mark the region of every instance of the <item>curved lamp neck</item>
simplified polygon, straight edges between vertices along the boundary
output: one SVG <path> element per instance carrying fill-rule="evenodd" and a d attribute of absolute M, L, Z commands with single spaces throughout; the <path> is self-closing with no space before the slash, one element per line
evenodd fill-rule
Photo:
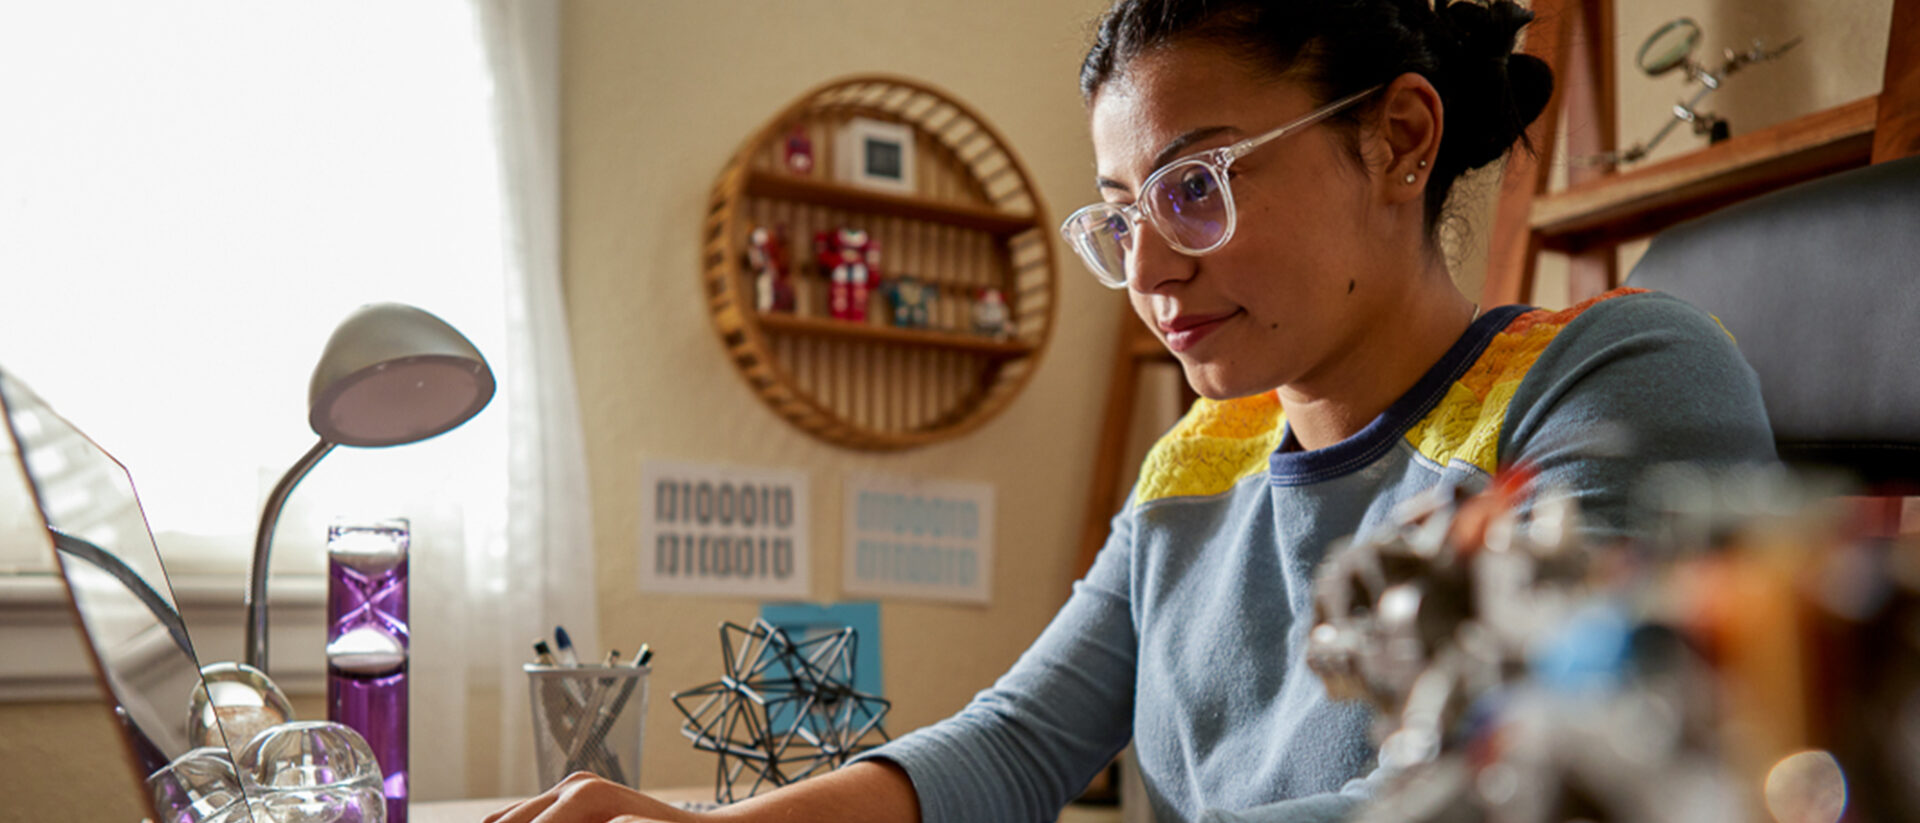
<path fill-rule="evenodd" d="M 336 446 L 322 438 L 278 481 L 264 507 L 256 536 L 249 583 L 245 601 L 247 616 L 245 635 L 245 649 L 246 663 L 263 672 L 268 672 L 268 635 L 267 580 L 272 541 L 279 516 L 291 492 L 311 470 Z"/>

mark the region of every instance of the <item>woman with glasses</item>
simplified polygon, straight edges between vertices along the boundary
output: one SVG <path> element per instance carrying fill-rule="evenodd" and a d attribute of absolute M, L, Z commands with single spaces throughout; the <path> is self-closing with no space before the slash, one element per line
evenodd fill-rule
<path fill-rule="evenodd" d="M 1711 317 L 1666 296 L 1622 290 L 1562 312 L 1477 306 L 1454 286 L 1435 234 L 1460 175 L 1500 160 L 1548 101 L 1552 80 L 1544 63 L 1512 50 L 1530 13 L 1506 0 L 1120 0 L 1103 18 L 1081 74 L 1096 155 L 1098 202 L 1072 213 L 1061 233 L 1097 279 L 1127 293 L 1138 314 L 1176 356 L 1202 400 L 1152 449 L 1106 546 L 1059 615 L 1015 666 L 955 717 L 904 736 L 847 767 L 699 819 L 590 778 L 575 779 L 496 820 L 525 821 L 544 809 L 581 811 L 565 820 L 601 820 L 617 811 L 662 819 L 998 822 L 1049 820 L 1131 741 L 1157 822 L 1343 820 L 1390 776 L 1370 745 L 1365 707 L 1331 700 L 1304 662 L 1315 567 L 1333 540 L 1383 526 L 1399 503 L 1435 487 L 1484 488 L 1499 467 L 1524 461 L 1543 485 L 1572 493 L 1594 537 L 1634 535 L 1628 492 L 1643 468 L 1661 461 L 1731 462 L 1772 459 L 1772 445 L 1755 379 Z"/>

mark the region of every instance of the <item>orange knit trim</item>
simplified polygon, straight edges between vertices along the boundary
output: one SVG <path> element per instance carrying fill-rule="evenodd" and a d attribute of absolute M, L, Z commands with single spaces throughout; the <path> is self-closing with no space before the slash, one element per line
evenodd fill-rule
<path fill-rule="evenodd" d="M 1523 314 L 1508 325 L 1504 332 L 1511 334 L 1525 331 L 1537 324 L 1565 325 L 1594 304 L 1617 297 L 1648 292 L 1646 289 L 1622 287 L 1593 297 L 1558 312 L 1552 312 L 1542 309 L 1537 309 Z"/>

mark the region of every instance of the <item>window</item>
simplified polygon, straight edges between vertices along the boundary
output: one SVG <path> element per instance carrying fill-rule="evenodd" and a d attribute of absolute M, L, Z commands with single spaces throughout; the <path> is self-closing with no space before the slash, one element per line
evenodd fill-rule
<path fill-rule="evenodd" d="M 392 300 L 432 310 L 468 335 L 500 371 L 504 358 L 502 206 L 489 76 L 470 7 L 456 0 L 378 4 L 211 2 L 156 4 L 89 1 L 10 5 L 0 13 L 0 103 L 8 126 L 0 131 L 0 363 L 128 466 L 176 586 L 182 577 L 243 575 L 261 505 L 274 483 L 316 438 L 306 426 L 306 381 L 332 327 L 359 304 Z M 277 572 L 319 572 L 326 524 L 336 516 L 414 516 L 458 539 L 494 539 L 505 513 L 505 403 L 495 404 L 459 430 L 424 443 L 382 450 L 337 449 L 296 491 L 281 522 L 274 560 Z M 0 572 L 32 568 L 34 558 L 0 557 Z"/>

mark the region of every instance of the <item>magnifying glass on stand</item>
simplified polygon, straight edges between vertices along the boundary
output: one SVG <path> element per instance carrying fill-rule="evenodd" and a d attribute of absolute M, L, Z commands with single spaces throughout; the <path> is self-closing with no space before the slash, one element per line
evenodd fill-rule
<path fill-rule="evenodd" d="M 1730 76 L 1749 64 L 1775 59 L 1800 43 L 1799 36 L 1772 50 L 1756 38 L 1746 52 L 1725 49 L 1722 63 L 1717 67 L 1710 67 L 1694 60 L 1692 56 L 1702 38 L 1702 30 L 1694 20 L 1682 17 L 1668 22 L 1657 29 L 1645 40 L 1636 54 L 1635 63 L 1648 77 L 1659 77 L 1677 70 L 1684 71 L 1689 84 L 1697 83 L 1702 87 L 1689 98 L 1674 105 L 1671 118 L 1650 138 L 1627 149 L 1581 158 L 1586 165 L 1614 167 L 1642 160 L 1682 123 L 1690 123 L 1694 134 L 1707 136 L 1710 144 L 1726 139 L 1730 134 L 1730 124 L 1724 117 L 1699 110 L 1700 104 Z"/>

